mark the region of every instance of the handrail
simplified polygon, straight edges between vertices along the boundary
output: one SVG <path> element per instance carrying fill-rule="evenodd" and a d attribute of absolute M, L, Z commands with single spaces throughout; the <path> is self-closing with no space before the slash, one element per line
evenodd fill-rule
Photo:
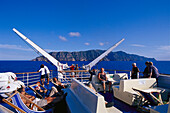
<path fill-rule="evenodd" d="M 62 71 L 58 71 L 61 72 L 88 72 L 88 70 L 64 70 Z"/>
<path fill-rule="evenodd" d="M 82 82 L 90 77 L 90 75 L 88 71 L 89 70 L 64 70 L 59 72 L 63 73 L 63 78 L 61 82 L 63 83 L 67 83 L 67 84 L 71 82 L 72 80 L 72 78 L 80 78 L 78 79 Z M 22 75 L 17 77 L 17 78 L 25 83 L 27 87 L 33 83 L 35 83 L 39 81 L 40 81 L 40 76 L 39 72 L 25 72 L 21 73 L 16 73 L 14 74 L 20 75 Z M 129 75 L 132 75 L 131 74 L 131 70 L 118 70 L 108 69 L 104 69 L 109 72 L 113 72 L 115 74 L 118 72 L 124 72 L 128 74 Z M 50 72 L 50 79 L 52 79 L 55 74 L 55 72 L 56 72 L 58 71 L 50 70 L 51 74 Z M 137 78 L 139 78 L 139 74 L 143 73 L 144 72 L 140 72 L 139 73 L 138 73 Z M 170 74 L 162 74 L 162 73 L 159 75 L 167 75 L 169 76 Z M 130 80 L 130 76 L 129 77 Z"/>
<path fill-rule="evenodd" d="M 108 69 L 104 69 L 107 71 L 125 71 L 130 72 L 132 70 L 116 70 Z"/>
<path fill-rule="evenodd" d="M 28 74 L 40 73 L 38 72 L 23 72 L 19 73 L 14 73 L 17 74 L 25 74 L 30 73 Z M 50 70 L 51 73 L 53 70 Z"/>
<path fill-rule="evenodd" d="M 20 73 L 14 73 L 17 74 L 25 74 L 30 73 L 28 74 L 40 73 L 38 72 L 24 72 Z"/>
<path fill-rule="evenodd" d="M 107 71 L 123 71 L 127 72 L 125 71 L 129 72 L 132 70 L 116 70 L 108 69 L 104 69 Z M 162 75 L 166 75 L 170 76 L 170 74 L 160 73 L 158 74 Z M 143 71 L 138 72 L 141 73 L 143 73 Z"/>

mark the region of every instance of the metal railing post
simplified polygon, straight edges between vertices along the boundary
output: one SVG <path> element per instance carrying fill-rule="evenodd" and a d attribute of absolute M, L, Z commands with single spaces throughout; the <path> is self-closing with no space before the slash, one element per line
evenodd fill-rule
<path fill-rule="evenodd" d="M 137 72 L 137 79 L 139 79 L 139 72 Z"/>
<path fill-rule="evenodd" d="M 132 74 L 130 70 L 129 74 L 130 73 L 129 79 L 131 79 L 131 74 Z"/>
<path fill-rule="evenodd" d="M 23 84 L 24 82 L 24 72 L 23 74 Z"/>
<path fill-rule="evenodd" d="M 114 74 L 116 74 L 116 70 L 114 70 Z"/>
<path fill-rule="evenodd" d="M 29 80 L 29 73 L 27 73 L 27 86 L 28 88 Z"/>
<path fill-rule="evenodd" d="M 83 82 L 83 77 L 82 79 L 83 75 L 83 72 L 81 72 L 81 82 Z"/>

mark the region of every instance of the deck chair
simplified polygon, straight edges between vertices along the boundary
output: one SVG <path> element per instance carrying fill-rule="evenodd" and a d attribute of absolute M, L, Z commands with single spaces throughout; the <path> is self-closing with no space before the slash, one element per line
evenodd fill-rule
<path fill-rule="evenodd" d="M 3 99 L 3 101 L 12 107 L 15 108 L 18 113 L 45 113 L 46 111 L 45 110 L 34 103 L 26 97 L 17 91 L 14 92 L 16 93 L 14 93 L 7 98 L 8 99 Z M 21 97 L 19 96 L 21 96 L 31 103 L 32 105 L 31 109 L 30 109 L 25 105 L 21 99 Z M 40 111 L 34 111 L 32 110 L 35 105 L 39 110 L 42 110 Z M 12 99 L 12 103 L 10 102 Z"/>
<path fill-rule="evenodd" d="M 153 94 L 151 93 L 153 92 L 145 92 L 141 90 L 134 88 L 132 88 L 132 89 L 140 94 L 143 98 L 149 102 L 149 104 L 154 106 L 157 105 L 163 105 L 162 98 L 161 100 L 161 95 L 159 92 L 158 97 L 158 98 Z"/>
<path fill-rule="evenodd" d="M 33 91 L 42 99 L 44 97 L 36 91 L 34 87 L 38 84 L 34 84 L 32 85 L 27 86 Z M 40 85 L 42 88 L 48 91 L 44 86 Z"/>
<path fill-rule="evenodd" d="M 58 91 L 61 92 L 61 89 L 64 88 L 65 88 L 65 86 L 61 86 L 57 84 L 52 80 L 54 79 L 50 79 L 51 83 L 55 85 L 56 86 Z"/>

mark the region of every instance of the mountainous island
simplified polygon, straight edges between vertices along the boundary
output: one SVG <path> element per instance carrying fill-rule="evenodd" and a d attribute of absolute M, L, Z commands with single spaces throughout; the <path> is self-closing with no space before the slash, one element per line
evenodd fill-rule
<path fill-rule="evenodd" d="M 49 54 L 53 56 L 55 58 L 60 61 L 91 61 L 98 57 L 100 55 L 104 52 L 106 51 L 104 50 L 88 50 L 86 51 L 70 52 L 50 52 Z M 145 60 L 150 61 L 157 61 L 153 58 L 148 58 L 146 57 L 133 54 L 129 54 L 122 51 L 118 51 L 116 52 L 112 52 L 109 54 L 103 59 L 101 60 L 106 61 L 147 61 Z M 42 56 L 40 56 L 36 58 L 31 61 L 47 61 L 47 59 Z"/>

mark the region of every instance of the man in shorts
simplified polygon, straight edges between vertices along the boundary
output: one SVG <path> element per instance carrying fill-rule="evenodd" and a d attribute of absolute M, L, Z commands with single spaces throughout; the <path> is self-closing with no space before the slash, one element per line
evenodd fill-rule
<path fill-rule="evenodd" d="M 37 72 L 41 72 L 41 82 L 44 87 L 45 77 L 45 69 L 43 63 L 40 67 L 40 70 Z"/>
<path fill-rule="evenodd" d="M 104 68 L 101 68 L 101 72 L 98 73 L 98 78 L 102 84 L 103 85 L 104 93 L 106 93 L 106 84 L 109 84 L 109 91 L 112 91 L 110 89 L 112 84 L 110 83 L 112 82 L 109 82 L 106 76 L 106 73 L 104 72 Z"/>
<path fill-rule="evenodd" d="M 44 66 L 46 72 L 47 84 L 48 85 L 49 84 L 50 72 L 47 66 Z M 44 65 L 43 63 L 42 65 Z"/>

